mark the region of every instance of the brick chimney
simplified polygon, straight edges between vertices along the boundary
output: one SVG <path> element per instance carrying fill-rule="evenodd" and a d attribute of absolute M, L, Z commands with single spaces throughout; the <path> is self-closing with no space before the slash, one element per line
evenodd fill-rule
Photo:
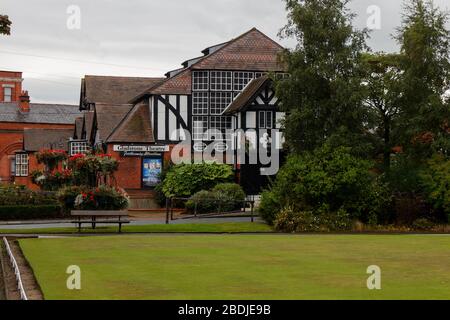
<path fill-rule="evenodd" d="M 30 98 L 28 92 L 29 91 L 22 91 L 21 95 L 19 97 L 19 108 L 20 112 L 27 113 L 30 111 Z"/>

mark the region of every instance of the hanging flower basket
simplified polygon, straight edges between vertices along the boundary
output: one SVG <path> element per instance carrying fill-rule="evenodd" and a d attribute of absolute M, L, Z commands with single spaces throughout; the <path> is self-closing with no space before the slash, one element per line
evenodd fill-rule
<path fill-rule="evenodd" d="M 68 156 L 65 150 L 55 150 L 50 149 L 46 150 L 42 150 L 36 154 L 36 158 L 39 164 L 45 164 L 47 167 L 49 171 L 53 171 L 57 166 L 59 162 L 66 160 Z"/>

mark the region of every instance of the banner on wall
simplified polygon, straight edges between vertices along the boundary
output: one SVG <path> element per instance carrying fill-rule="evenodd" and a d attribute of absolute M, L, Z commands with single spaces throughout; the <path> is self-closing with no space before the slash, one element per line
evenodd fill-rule
<path fill-rule="evenodd" d="M 162 158 L 158 158 L 154 157 L 155 158 L 143 158 L 142 173 L 143 186 L 146 187 L 155 187 L 160 181 L 160 176 L 162 172 L 162 167 L 163 165 Z"/>

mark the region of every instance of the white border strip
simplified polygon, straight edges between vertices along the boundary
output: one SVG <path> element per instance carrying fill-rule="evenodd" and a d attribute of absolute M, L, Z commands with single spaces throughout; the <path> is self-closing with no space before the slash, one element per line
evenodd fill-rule
<path fill-rule="evenodd" d="M 8 242 L 5 236 L 3 239 L 6 249 L 8 255 L 10 259 L 10 261 L 14 270 L 18 286 L 18 288 L 22 300 L 28 300 L 27 296 L 24 289 L 22 280 L 19 268 L 13 254 L 11 250 Z"/>

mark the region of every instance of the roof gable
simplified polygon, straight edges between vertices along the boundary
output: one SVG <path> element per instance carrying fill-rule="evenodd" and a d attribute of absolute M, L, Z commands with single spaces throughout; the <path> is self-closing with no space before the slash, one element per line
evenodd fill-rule
<path fill-rule="evenodd" d="M 101 141 L 105 142 L 106 140 L 117 126 L 132 108 L 132 105 L 128 104 L 117 105 L 111 104 L 96 104 L 95 113 L 95 124 L 94 126 L 97 130 L 98 136 Z"/>
<path fill-rule="evenodd" d="M 155 142 L 153 135 L 153 131 L 150 122 L 150 115 L 149 106 L 145 104 L 136 104 L 126 116 L 113 131 L 107 139 L 107 142 L 117 142 L 140 143 L 151 143 Z"/>
<path fill-rule="evenodd" d="M 248 83 L 248 84 L 244 89 L 222 113 L 224 115 L 230 115 L 244 110 L 247 106 L 253 102 L 266 86 L 272 86 L 272 81 L 268 76 L 264 76 L 259 78 L 255 79 Z"/>
<path fill-rule="evenodd" d="M 73 137 L 75 139 L 82 139 L 83 128 L 83 124 L 84 118 L 82 117 L 78 117 L 80 118 L 76 118 L 75 123 L 75 125 Z"/>
<path fill-rule="evenodd" d="M 91 103 L 118 104 L 126 104 L 133 98 L 148 88 L 161 83 L 166 79 L 162 78 L 152 78 L 130 77 L 95 76 L 87 75 L 82 81 L 82 103 Z"/>
<path fill-rule="evenodd" d="M 205 69 L 212 70 L 216 69 L 223 70 L 236 70 L 267 71 L 273 72 L 284 71 L 285 68 L 279 63 L 278 56 L 284 48 L 280 45 L 255 28 L 254 28 L 239 37 L 227 43 L 222 47 L 191 66 L 194 69 Z"/>
<path fill-rule="evenodd" d="M 95 112 L 93 111 L 89 111 L 84 114 L 83 125 L 82 134 L 83 132 L 86 136 L 85 137 L 88 142 L 91 138 L 92 130 L 93 132 L 94 116 Z"/>
<path fill-rule="evenodd" d="M 278 56 L 284 48 L 280 45 L 255 28 L 228 42 L 205 49 L 203 53 L 208 54 L 201 58 L 190 59 L 193 60 L 200 59 L 187 68 L 170 78 L 160 84 L 147 89 L 144 93 L 130 100 L 132 103 L 137 102 L 147 95 L 152 94 L 182 94 L 189 95 L 192 91 L 192 70 L 198 69 L 213 70 L 243 70 L 267 72 L 283 72 L 285 68 L 279 63 Z"/>

